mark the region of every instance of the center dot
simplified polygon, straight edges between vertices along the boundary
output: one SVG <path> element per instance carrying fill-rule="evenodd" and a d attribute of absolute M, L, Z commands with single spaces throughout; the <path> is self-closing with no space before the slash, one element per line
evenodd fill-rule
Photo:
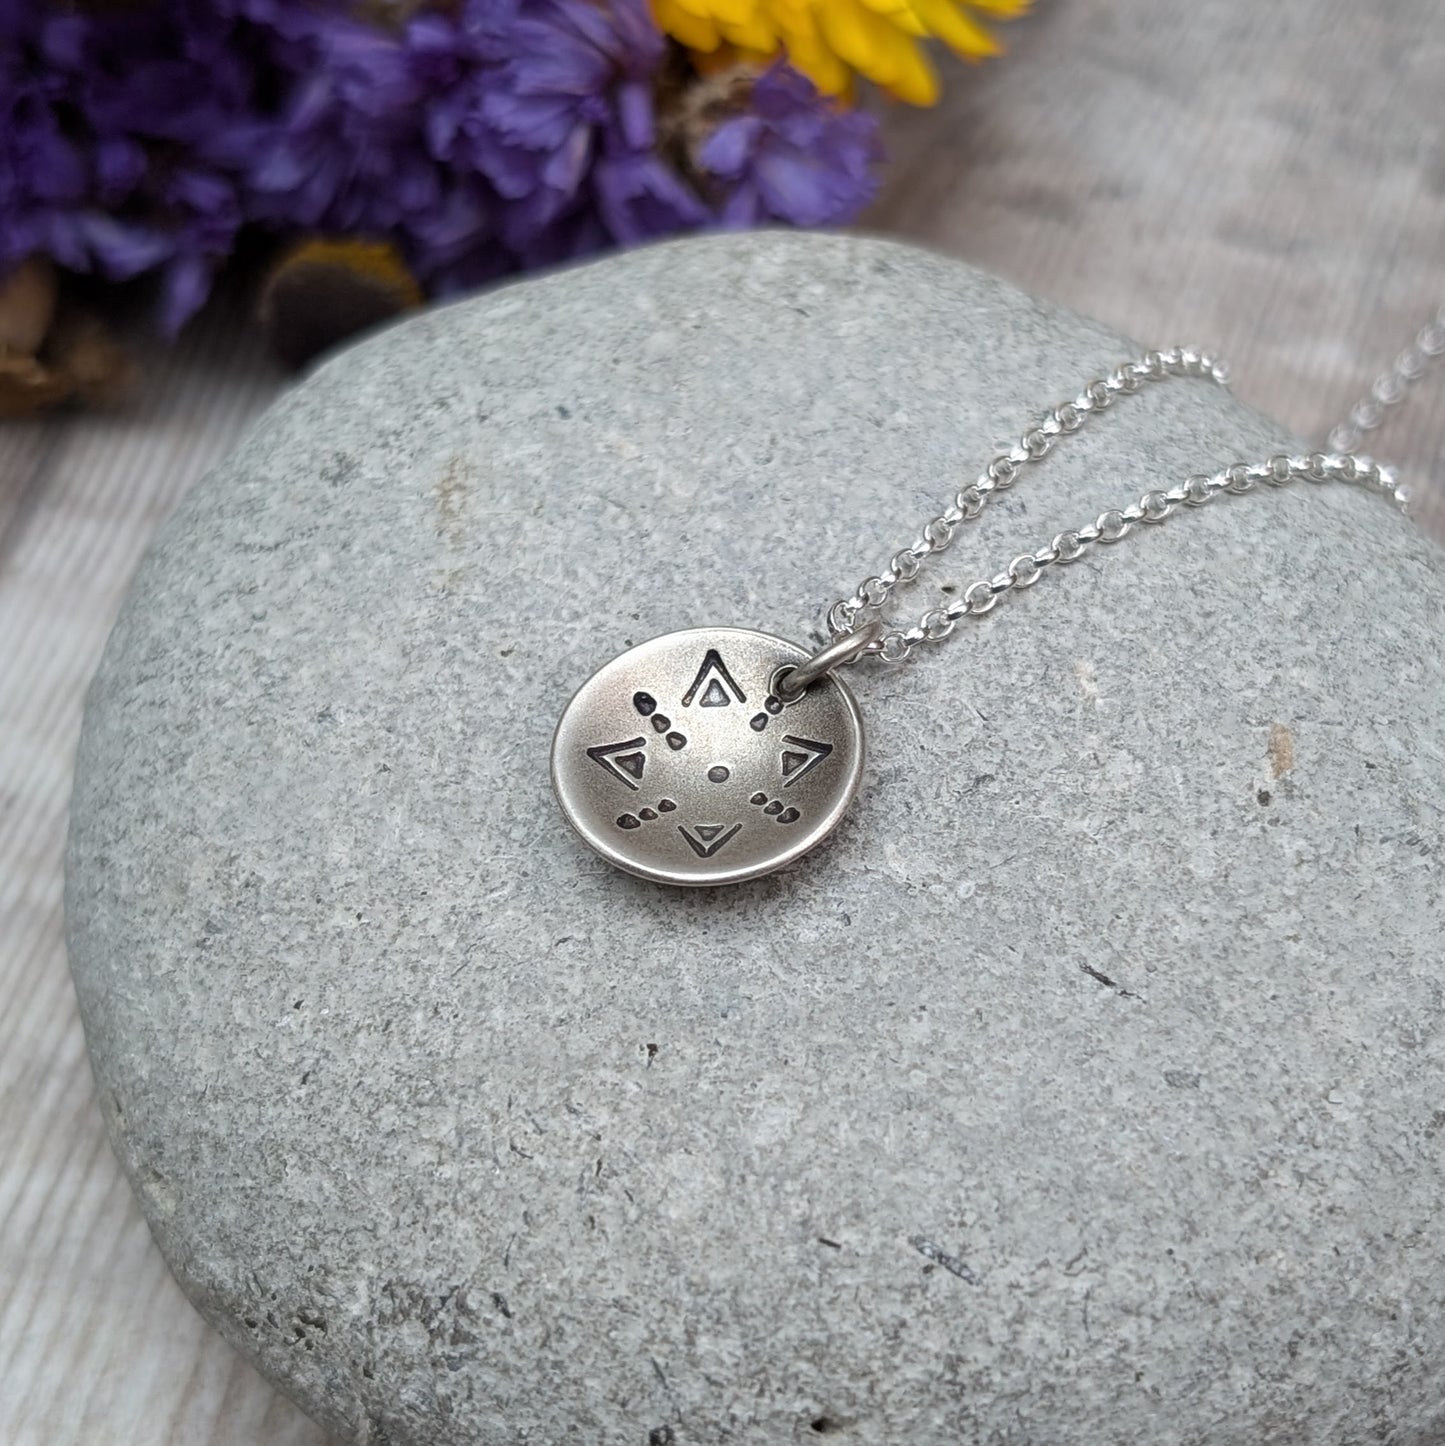
<path fill-rule="evenodd" d="M 714 783 L 722 783 L 727 781 L 730 776 L 730 772 L 729 768 L 723 765 L 716 765 L 709 769 L 707 776 L 710 781 Z"/>

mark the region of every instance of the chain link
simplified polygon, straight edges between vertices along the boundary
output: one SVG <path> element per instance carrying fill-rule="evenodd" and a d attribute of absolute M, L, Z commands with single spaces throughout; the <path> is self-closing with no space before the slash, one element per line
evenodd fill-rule
<path fill-rule="evenodd" d="M 912 628 L 888 627 L 863 650 L 893 664 L 905 661 L 918 644 L 946 639 L 961 619 L 987 614 L 1005 594 L 1032 587 L 1048 568 L 1070 564 L 1098 545 L 1120 542 L 1139 526 L 1160 524 L 1184 508 L 1202 508 L 1224 493 L 1244 494 L 1261 485 L 1278 487 L 1299 481 L 1352 483 L 1377 492 L 1405 511 L 1409 500 L 1394 471 L 1354 452 L 1360 433 L 1378 426 L 1385 408 L 1395 405 L 1434 359 L 1445 353 L 1445 308 L 1435 318 L 1376 383 L 1371 394 L 1331 436 L 1330 451 L 1301 455 L 1280 454 L 1257 463 L 1236 463 L 1214 474 L 1194 474 L 1172 488 L 1146 491 L 1132 506 L 1104 511 L 1089 525 L 1059 533 L 1037 551 L 1018 555 L 997 575 L 974 582 L 948 604 L 928 610 Z M 915 581 L 926 558 L 948 549 L 961 526 L 977 518 L 992 496 L 1014 486 L 1026 465 L 1044 460 L 1062 438 L 1076 432 L 1117 400 L 1158 382 L 1191 377 L 1228 385 L 1227 365 L 1208 353 L 1188 347 L 1150 352 L 1087 384 L 1076 398 L 1051 410 L 1010 449 L 993 457 L 974 482 L 958 492 L 952 504 L 925 525 L 914 544 L 897 552 L 883 571 L 862 581 L 852 596 L 834 603 L 828 613 L 829 631 L 835 639 L 845 638 L 879 619 L 879 612 L 897 587 Z"/>
<path fill-rule="evenodd" d="M 1389 369 L 1376 378 L 1368 395 L 1355 404 L 1346 420 L 1335 427 L 1330 435 L 1328 445 L 1333 452 L 1355 452 L 1362 444 L 1364 435 L 1380 427 L 1390 410 L 1404 401 L 1411 387 L 1425 374 L 1431 363 L 1445 354 L 1445 305 L 1441 305 L 1433 319 L 1420 329 L 1412 343 L 1403 350 Z"/>

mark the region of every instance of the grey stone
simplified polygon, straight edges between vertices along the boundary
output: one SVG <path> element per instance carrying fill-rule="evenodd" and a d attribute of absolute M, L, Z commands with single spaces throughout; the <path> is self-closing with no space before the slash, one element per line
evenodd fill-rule
<path fill-rule="evenodd" d="M 833 841 L 786 873 L 723 893 L 671 891 L 612 872 L 571 835 L 548 795 L 548 737 L 568 693 L 627 643 L 682 626 L 737 623 L 816 641 L 824 612 L 1029 419 L 1135 348 L 1101 328 L 946 260 L 874 241 L 771 235 L 667 245 L 423 315 L 341 354 L 289 395 L 178 511 L 138 576 L 91 694 L 76 786 L 67 889 L 71 957 L 109 1129 L 167 1259 L 195 1303 L 236 1346 L 336 1433 L 368 1443 L 1027 1443 L 1031 1446 L 1432 1444 L 1445 1436 L 1439 1362 L 1445 1351 L 1445 988 L 1441 981 L 1445 582 L 1438 553 L 1374 497 L 1337 485 L 1227 499 L 1057 572 L 905 670 L 855 673 L 873 750 L 860 801 Z M 1280 447 L 1281 429 L 1202 383 L 1180 383 L 1122 403 L 994 505 L 906 602 L 914 609 L 1146 487 Z"/>

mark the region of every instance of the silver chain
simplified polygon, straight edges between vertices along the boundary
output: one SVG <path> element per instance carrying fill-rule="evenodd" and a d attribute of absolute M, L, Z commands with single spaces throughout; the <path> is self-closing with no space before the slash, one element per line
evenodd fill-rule
<path fill-rule="evenodd" d="M 917 644 L 945 639 L 961 619 L 987 614 L 1004 594 L 1033 586 L 1048 567 L 1075 562 L 1097 543 L 1116 544 L 1140 524 L 1160 524 L 1184 507 L 1202 507 L 1224 493 L 1244 494 L 1263 484 L 1279 487 L 1297 481 L 1339 481 L 1367 487 L 1406 511 L 1409 499 L 1393 470 L 1355 452 L 1361 434 L 1379 426 L 1387 408 L 1396 405 L 1433 360 L 1445 353 L 1445 305 L 1433 319 L 1330 438 L 1331 451 L 1299 455 L 1278 454 L 1260 462 L 1233 464 L 1213 474 L 1195 474 L 1172 488 L 1146 491 L 1132 506 L 1104 511 L 1090 524 L 1057 534 L 1046 546 L 1014 558 L 1000 574 L 976 581 L 946 605 L 928 610 L 913 627 L 880 626 L 880 611 L 897 586 L 916 580 L 925 559 L 948 548 L 960 526 L 977 518 L 993 494 L 1012 488 L 1026 465 L 1045 459 L 1062 437 L 1076 432 L 1121 396 L 1137 393 L 1149 384 L 1183 378 L 1205 379 L 1225 387 L 1229 378 L 1223 361 L 1192 347 L 1153 351 L 1086 385 L 1078 397 L 1051 410 L 1009 450 L 993 457 L 974 482 L 958 492 L 952 504 L 926 524 L 916 542 L 896 552 L 883 572 L 862 581 L 852 596 L 834 603 L 828 613 L 829 630 L 836 641 L 869 631 L 870 640 L 855 651 L 898 664 L 906 660 Z"/>
<path fill-rule="evenodd" d="M 1445 355 L 1445 305 L 1441 305 L 1433 319 L 1420 329 L 1412 343 L 1403 350 L 1389 369 L 1376 378 L 1368 395 L 1355 404 L 1346 420 L 1335 427 L 1329 437 L 1328 445 L 1333 452 L 1353 452 L 1361 446 L 1364 435 L 1380 427 L 1390 410 L 1404 401 L 1411 386 L 1421 379 L 1432 362 Z"/>

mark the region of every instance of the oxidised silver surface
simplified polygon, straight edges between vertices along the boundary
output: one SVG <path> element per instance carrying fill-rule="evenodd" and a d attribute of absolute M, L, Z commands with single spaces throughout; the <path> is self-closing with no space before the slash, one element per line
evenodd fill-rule
<path fill-rule="evenodd" d="M 563 713 L 552 744 L 552 781 L 562 811 L 583 839 L 608 861 L 636 875 L 659 882 L 696 886 L 739 882 L 781 868 L 819 843 L 836 825 L 856 793 L 864 758 L 863 730 L 856 702 L 834 673 L 818 679 L 797 700 L 785 701 L 774 689 L 779 670 L 808 661 L 810 650 L 754 630 L 708 627 L 672 633 L 638 645 L 605 665 L 578 690 Z"/>

